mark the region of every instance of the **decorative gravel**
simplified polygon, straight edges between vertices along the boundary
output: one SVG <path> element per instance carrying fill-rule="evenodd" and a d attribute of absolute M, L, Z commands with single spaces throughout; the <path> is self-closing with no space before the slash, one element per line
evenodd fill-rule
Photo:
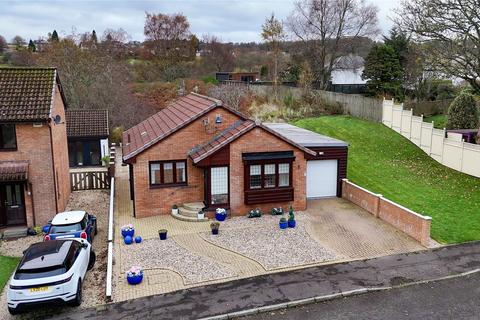
<path fill-rule="evenodd" d="M 256 218 L 248 218 L 247 216 L 243 216 L 231 217 L 220 223 L 221 225 L 220 229 L 231 229 L 248 228 L 266 226 L 277 225 L 281 217 L 288 218 L 288 212 L 283 215 L 277 215 L 265 214 L 260 217 Z M 311 219 L 308 215 L 302 212 L 295 212 L 295 219 L 297 223 L 306 221 Z"/>
<path fill-rule="evenodd" d="M 141 244 L 124 245 L 120 245 L 122 264 L 124 271 L 128 270 L 131 266 L 139 266 L 145 269 L 154 269 L 163 268 L 172 270 L 180 273 L 184 278 L 187 284 L 191 284 L 236 276 L 234 271 L 213 261 L 193 253 L 178 245 L 171 237 L 166 240 L 152 239 L 144 240 Z"/>
<path fill-rule="evenodd" d="M 201 236 L 206 240 L 219 246 L 242 254 L 258 262 L 267 270 L 271 270 L 305 265 L 314 263 L 318 263 L 338 259 L 335 254 L 320 245 L 308 235 L 304 226 L 300 225 L 295 228 L 279 229 L 278 224 L 278 219 L 274 219 L 275 225 L 269 224 L 273 219 L 265 219 L 263 222 L 261 217 L 258 221 L 258 227 L 222 229 L 221 227 L 218 235 L 213 235 L 210 233 L 203 233 Z"/>

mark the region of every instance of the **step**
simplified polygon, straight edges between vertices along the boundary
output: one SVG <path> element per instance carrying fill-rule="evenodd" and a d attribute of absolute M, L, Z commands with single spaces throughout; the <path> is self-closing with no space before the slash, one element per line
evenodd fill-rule
<path fill-rule="evenodd" d="M 180 207 L 179 210 L 179 214 L 183 216 L 193 217 L 196 218 L 198 213 L 201 210 L 194 210 L 188 209 L 184 207 Z"/>
<path fill-rule="evenodd" d="M 184 203 L 182 206 L 186 209 L 188 210 L 197 212 L 203 209 L 205 206 L 203 202 L 199 201 L 200 202 Z"/>
<path fill-rule="evenodd" d="M 8 228 L 3 231 L 3 237 L 4 239 L 15 238 L 23 237 L 27 236 L 27 232 L 28 228 L 26 227 L 15 227 L 13 228 Z"/>
<path fill-rule="evenodd" d="M 196 217 L 184 216 L 180 214 L 176 214 L 172 213 L 171 214 L 174 218 L 182 221 L 191 222 L 203 222 L 208 221 L 208 218 L 206 217 L 203 219 L 199 219 L 195 216 Z"/>

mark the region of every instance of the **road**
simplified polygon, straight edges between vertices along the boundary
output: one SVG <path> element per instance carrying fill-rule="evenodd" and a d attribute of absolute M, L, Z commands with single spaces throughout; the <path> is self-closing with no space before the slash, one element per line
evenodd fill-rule
<path fill-rule="evenodd" d="M 480 272 L 473 275 L 435 282 L 366 294 L 325 302 L 307 305 L 300 307 L 240 318 L 237 320 L 287 320 L 300 319 L 304 320 L 333 319 L 461 319 L 480 319 Z"/>

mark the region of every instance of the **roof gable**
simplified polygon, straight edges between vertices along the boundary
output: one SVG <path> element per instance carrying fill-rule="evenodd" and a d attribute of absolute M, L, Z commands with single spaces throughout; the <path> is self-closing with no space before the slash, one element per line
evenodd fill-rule
<path fill-rule="evenodd" d="M 74 109 L 65 111 L 66 123 L 67 137 L 106 137 L 109 135 L 108 116 L 108 110 L 94 110 Z"/>
<path fill-rule="evenodd" d="M 0 121 L 9 122 L 34 121 L 45 121 L 49 119 L 53 103 L 55 86 L 58 81 L 56 69 L 52 68 L 0 68 Z"/>
<path fill-rule="evenodd" d="M 245 116 L 223 105 L 222 101 L 212 98 L 194 93 L 189 94 L 179 98 L 168 105 L 167 107 L 133 127 L 127 130 L 123 134 L 123 148 L 124 160 L 127 160 L 135 156 L 174 133 L 215 108 L 221 107 L 245 119 Z"/>

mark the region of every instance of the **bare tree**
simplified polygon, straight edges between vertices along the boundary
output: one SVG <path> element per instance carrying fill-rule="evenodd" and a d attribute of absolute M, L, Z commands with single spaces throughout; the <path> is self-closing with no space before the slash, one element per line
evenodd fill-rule
<path fill-rule="evenodd" d="M 242 102 L 248 95 L 248 89 L 244 86 L 219 85 L 221 86 L 214 86 L 206 93 L 210 96 L 223 101 L 225 105 L 234 109 L 238 111 L 241 107 Z"/>
<path fill-rule="evenodd" d="M 2 36 L 0 34 L 0 53 L 3 53 L 8 47 L 8 45 L 6 39 Z"/>
<path fill-rule="evenodd" d="M 211 35 L 204 35 L 202 39 L 205 45 L 205 49 L 202 53 L 202 55 L 205 59 L 206 64 L 214 67 L 215 71 L 230 71 L 233 69 L 235 61 L 233 46 L 229 43 L 222 43 L 218 37 Z"/>
<path fill-rule="evenodd" d="M 26 43 L 25 39 L 18 35 L 16 35 L 11 41 L 13 45 L 15 45 L 17 49 L 26 45 Z"/>
<path fill-rule="evenodd" d="M 378 33 L 378 23 L 377 14 L 378 8 L 370 4 L 366 4 L 364 0 L 301 0 L 295 3 L 295 7 L 287 21 L 288 27 L 295 39 L 301 41 L 306 60 L 310 63 L 312 71 L 321 88 L 326 88 L 330 80 L 331 74 L 335 67 L 336 60 L 346 52 L 352 41 L 362 37 L 372 36 Z"/>
<path fill-rule="evenodd" d="M 413 1 L 404 1 L 396 19 L 397 25 L 404 30 L 412 33 L 416 40 L 425 45 L 427 63 L 434 69 L 443 73 L 447 76 L 454 76 L 465 80 L 473 87 L 476 92 L 480 94 L 480 56 L 479 52 L 480 44 L 480 4 L 478 0 L 417 0 Z"/>
<path fill-rule="evenodd" d="M 281 51 L 281 43 L 285 40 L 286 34 L 285 34 L 282 22 L 275 17 L 273 12 L 270 17 L 266 19 L 265 23 L 262 26 L 262 31 L 261 35 L 263 40 L 266 41 L 273 53 L 273 75 L 274 89 L 275 97 L 277 97 L 278 79 L 278 67 Z"/>

